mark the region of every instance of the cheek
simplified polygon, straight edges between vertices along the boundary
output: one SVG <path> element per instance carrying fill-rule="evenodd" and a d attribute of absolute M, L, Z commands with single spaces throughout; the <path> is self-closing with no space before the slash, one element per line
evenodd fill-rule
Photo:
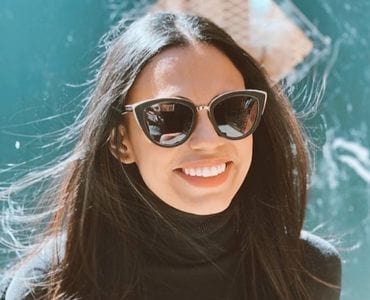
<path fill-rule="evenodd" d="M 253 157 L 253 138 L 254 137 L 250 136 L 240 144 L 238 148 L 238 152 L 240 159 L 240 163 L 242 167 L 242 172 L 244 172 L 246 176 L 251 166 L 251 165 Z"/>
<path fill-rule="evenodd" d="M 169 149 L 158 146 L 151 142 L 133 118 L 130 118 L 127 127 L 128 139 L 130 147 L 131 152 L 143 178 L 147 174 L 160 173 L 161 167 L 166 168 L 170 161 L 170 157 L 172 157 L 171 152 Z"/>
<path fill-rule="evenodd" d="M 153 193 L 159 198 L 166 202 L 166 199 L 171 199 L 173 195 L 172 184 L 172 177 L 173 173 L 171 170 L 170 158 L 169 155 L 163 154 L 162 151 L 158 150 L 158 146 L 154 145 L 145 145 L 147 146 L 138 153 L 136 163 L 143 181 L 149 190 Z"/>
<path fill-rule="evenodd" d="M 146 156 L 143 153 L 147 147 L 150 147 L 151 142 L 149 141 L 142 130 L 136 122 L 136 120 L 131 116 L 129 117 L 132 117 L 128 119 L 126 124 L 127 132 L 127 141 L 129 149 L 134 161 L 138 166 L 139 167 L 142 163 L 142 158 Z"/>
<path fill-rule="evenodd" d="M 139 170 L 141 176 L 147 186 L 151 188 L 155 182 L 162 182 L 165 172 L 169 167 L 169 157 L 168 153 L 165 153 L 166 149 L 158 146 L 149 141 L 145 135 L 141 130 L 134 133 L 132 129 L 131 133 L 130 138 L 133 156 L 134 156 L 134 160 Z"/>
<path fill-rule="evenodd" d="M 250 165 L 253 158 L 253 137 L 251 136 L 247 146 L 247 153 L 249 164 Z"/>

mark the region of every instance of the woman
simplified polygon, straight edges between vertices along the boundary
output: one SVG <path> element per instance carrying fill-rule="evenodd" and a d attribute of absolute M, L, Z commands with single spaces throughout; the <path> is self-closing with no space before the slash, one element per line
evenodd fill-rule
<path fill-rule="evenodd" d="M 200 17 L 173 13 L 155 13 L 134 22 L 111 42 L 89 101 L 85 119 L 81 123 L 80 138 L 71 156 L 58 167 L 59 181 L 50 187 L 49 199 L 56 203 L 50 225 L 44 236 L 43 249 L 35 252 L 22 263 L 11 280 L 5 280 L 5 299 L 177 299 L 340 299 L 340 259 L 334 248 L 324 240 L 302 231 L 307 196 L 308 174 L 308 154 L 303 134 L 288 102 L 278 88 L 271 86 L 258 64 L 221 29 L 208 20 Z"/>

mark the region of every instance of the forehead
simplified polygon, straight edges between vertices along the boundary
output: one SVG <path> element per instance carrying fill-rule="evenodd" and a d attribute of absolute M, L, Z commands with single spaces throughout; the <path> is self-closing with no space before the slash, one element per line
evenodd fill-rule
<path fill-rule="evenodd" d="M 227 91 L 244 88 L 244 78 L 228 57 L 214 46 L 200 43 L 196 43 L 188 46 L 170 48 L 165 50 L 153 58 L 143 69 L 135 81 L 129 93 L 129 102 L 132 103 L 146 99 L 161 97 L 176 96 L 186 97 L 195 101 L 206 98 L 212 99 L 215 96 Z"/>

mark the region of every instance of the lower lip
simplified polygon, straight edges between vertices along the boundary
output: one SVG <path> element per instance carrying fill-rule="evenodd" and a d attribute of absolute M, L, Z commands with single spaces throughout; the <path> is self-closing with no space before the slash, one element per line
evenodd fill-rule
<path fill-rule="evenodd" d="M 177 170 L 176 173 L 183 179 L 190 184 L 194 186 L 201 187 L 215 187 L 223 184 L 227 179 L 230 171 L 231 165 L 231 163 L 226 163 L 226 168 L 224 172 L 218 175 L 210 177 L 192 176 L 187 175 L 183 172 L 181 170 Z"/>

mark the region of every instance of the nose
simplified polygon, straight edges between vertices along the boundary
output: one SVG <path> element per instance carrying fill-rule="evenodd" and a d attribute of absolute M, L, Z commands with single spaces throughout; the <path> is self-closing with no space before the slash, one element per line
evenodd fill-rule
<path fill-rule="evenodd" d="M 219 136 L 215 130 L 209 118 L 206 110 L 201 110 L 203 111 L 198 111 L 196 118 L 196 124 L 193 132 L 188 141 L 190 147 L 194 150 L 211 150 L 217 148 L 221 146 L 225 143 L 225 139 Z"/>

